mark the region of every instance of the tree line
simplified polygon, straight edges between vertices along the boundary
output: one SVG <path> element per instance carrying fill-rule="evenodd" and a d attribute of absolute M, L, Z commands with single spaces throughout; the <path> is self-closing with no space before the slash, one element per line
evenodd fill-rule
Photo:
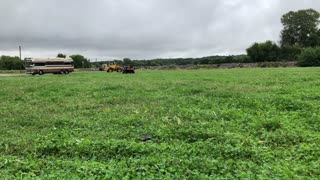
<path fill-rule="evenodd" d="M 219 56 L 211 56 L 199 58 L 166 58 L 168 59 L 163 58 L 148 60 L 132 60 L 129 58 L 125 58 L 122 60 L 103 61 L 95 62 L 90 62 L 90 60 L 82 55 L 78 54 L 68 56 L 73 59 L 73 64 L 75 68 L 85 68 L 98 67 L 104 64 L 115 63 L 119 65 L 145 66 L 165 66 L 184 65 L 188 65 L 192 64 L 197 65 L 213 64 L 230 63 L 245 63 L 254 62 L 246 55 L 241 55 Z M 20 61 L 19 57 L 1 56 L 0 59 L 0 70 L 13 70 L 24 69 L 24 60 Z M 68 55 L 60 53 L 56 56 L 65 59 Z"/>
<path fill-rule="evenodd" d="M 280 41 L 279 45 L 274 42 L 270 41 L 263 42 L 259 43 L 254 43 L 253 45 L 246 49 L 247 53 L 251 60 L 256 62 L 267 61 L 287 61 L 291 60 L 298 61 L 300 66 L 320 66 L 320 29 L 318 28 L 319 24 L 320 13 L 312 9 L 304 9 L 306 10 L 291 11 L 287 13 L 282 16 L 281 21 L 283 28 L 280 34 Z"/>
<path fill-rule="evenodd" d="M 2 55 L 4 56 L 0 56 L 0 70 L 18 70 L 25 69 L 25 63 L 26 57 L 24 60 L 20 60 L 20 58 L 16 56 L 14 57 L 10 56 L 6 56 Z M 70 55 L 69 57 L 73 59 L 73 63 L 75 68 L 88 68 L 92 67 L 92 64 L 91 64 L 89 59 L 86 58 L 82 55 L 76 54 L 74 55 Z M 61 53 L 60 53 L 56 56 L 62 58 L 66 58 L 66 55 Z"/>
<path fill-rule="evenodd" d="M 129 58 L 125 58 L 122 60 L 113 60 L 112 63 L 116 63 L 120 65 L 147 66 L 182 65 L 188 65 L 192 64 L 197 65 L 229 63 L 240 63 L 261 62 L 284 61 L 299 61 L 299 66 L 320 66 L 320 34 L 319 23 L 320 13 L 313 9 L 304 9 L 306 10 L 291 11 L 285 14 L 281 17 L 281 21 L 283 28 L 280 34 L 280 42 L 277 43 L 270 40 L 263 42 L 256 42 L 246 49 L 247 54 L 240 55 L 218 56 L 210 56 L 198 58 L 163 58 L 147 60 L 132 60 Z M 103 64 L 110 63 L 112 62 L 108 61 L 91 62 L 88 58 L 78 54 L 68 56 L 73 59 L 75 68 L 84 68 L 97 67 Z M 7 70 L 20 69 L 24 68 L 24 64 L 18 57 L 2 56 L 0 58 L 0 70 L 7 69 Z M 66 54 L 59 53 L 57 57 L 65 58 Z"/>
<path fill-rule="evenodd" d="M 231 63 L 244 63 L 251 62 L 249 57 L 246 55 L 232 55 L 228 56 L 212 56 L 197 58 L 163 58 L 147 60 L 132 60 L 128 58 L 124 58 L 123 60 L 103 61 L 92 63 L 96 66 L 98 66 L 102 64 L 115 63 L 121 65 L 143 66 L 165 66 L 186 65 L 191 65 L 189 64 L 198 65 L 212 64 Z"/>

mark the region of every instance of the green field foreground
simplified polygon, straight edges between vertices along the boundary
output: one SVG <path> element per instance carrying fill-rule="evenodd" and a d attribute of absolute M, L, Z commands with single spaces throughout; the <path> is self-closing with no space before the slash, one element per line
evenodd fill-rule
<path fill-rule="evenodd" d="M 46 74 L 42 76 L 0 77 L 0 179 L 25 178 L 59 178 L 144 179 L 214 179 L 218 178 L 281 179 L 320 178 L 320 68 L 250 68 L 243 69 L 162 70 L 137 70 L 135 75 L 128 74 L 99 72 L 76 72 L 69 75 L 56 75 Z M 152 140 L 142 141 L 142 135 L 150 135 Z"/>

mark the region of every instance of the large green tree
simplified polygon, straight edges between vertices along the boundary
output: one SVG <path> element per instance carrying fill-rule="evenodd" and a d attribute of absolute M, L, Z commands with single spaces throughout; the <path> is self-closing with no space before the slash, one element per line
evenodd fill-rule
<path fill-rule="evenodd" d="M 73 59 L 73 63 L 75 68 L 90 68 L 91 66 L 91 65 L 88 59 L 81 55 L 77 54 L 76 55 L 72 55 L 69 57 Z"/>
<path fill-rule="evenodd" d="M 312 9 L 304 9 L 306 10 L 291 11 L 283 15 L 281 19 L 281 23 L 283 24 L 283 29 L 281 32 L 281 44 L 282 46 L 287 45 L 291 46 L 294 45 L 298 45 L 304 47 L 316 46 L 320 45 L 320 32 L 318 27 L 320 14 L 316 11 Z"/>

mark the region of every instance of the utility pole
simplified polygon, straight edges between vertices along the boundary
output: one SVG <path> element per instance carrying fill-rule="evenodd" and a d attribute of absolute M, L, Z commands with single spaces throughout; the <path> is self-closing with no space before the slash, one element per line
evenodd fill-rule
<path fill-rule="evenodd" d="M 22 62 L 21 55 L 21 46 L 19 46 L 19 53 L 20 63 L 19 62 L 20 69 L 20 74 L 21 72 L 21 66 Z"/>
<path fill-rule="evenodd" d="M 19 55 L 21 61 L 21 46 L 19 46 Z"/>

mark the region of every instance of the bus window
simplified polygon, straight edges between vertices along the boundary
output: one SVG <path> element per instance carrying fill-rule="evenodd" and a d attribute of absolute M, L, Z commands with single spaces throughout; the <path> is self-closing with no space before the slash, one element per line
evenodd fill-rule
<path fill-rule="evenodd" d="M 45 65 L 62 65 L 65 63 L 61 61 L 49 61 L 45 63 L 47 64 Z"/>
<path fill-rule="evenodd" d="M 34 63 L 34 66 L 45 66 L 45 63 Z"/>

